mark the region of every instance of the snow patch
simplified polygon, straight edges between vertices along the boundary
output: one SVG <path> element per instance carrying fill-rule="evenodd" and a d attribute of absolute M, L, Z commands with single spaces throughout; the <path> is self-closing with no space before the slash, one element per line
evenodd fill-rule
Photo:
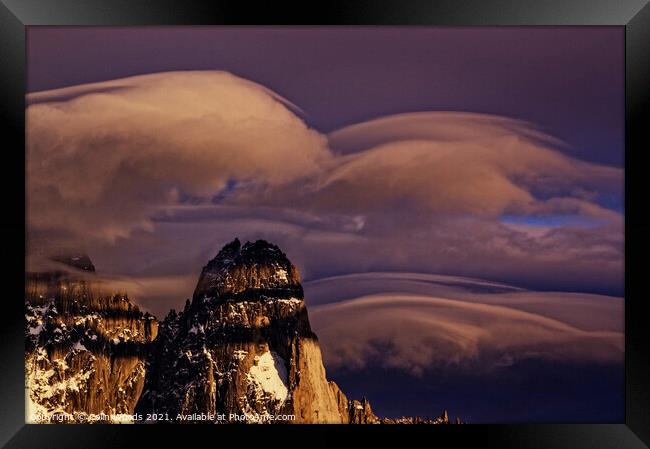
<path fill-rule="evenodd" d="M 237 350 L 235 351 L 234 352 L 234 357 L 238 360 L 242 360 L 245 358 L 248 353 L 248 351 L 242 350 Z"/>
<path fill-rule="evenodd" d="M 288 395 L 288 387 L 287 389 L 288 377 L 285 362 L 275 351 L 267 351 L 257 359 L 257 363 L 250 368 L 248 375 L 249 380 L 252 382 L 258 391 L 260 390 L 274 399 L 283 404 Z"/>
<path fill-rule="evenodd" d="M 287 282 L 288 282 L 288 274 L 286 270 L 282 268 L 278 268 L 275 273 L 277 278 L 282 281 Z"/>
<path fill-rule="evenodd" d="M 288 299 L 278 299 L 276 300 L 278 303 L 295 306 L 299 305 L 302 303 L 302 299 L 294 298 L 290 298 Z"/>

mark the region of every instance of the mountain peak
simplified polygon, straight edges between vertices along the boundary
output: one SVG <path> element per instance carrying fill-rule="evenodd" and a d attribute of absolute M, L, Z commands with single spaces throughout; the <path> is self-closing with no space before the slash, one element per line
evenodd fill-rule
<path fill-rule="evenodd" d="M 61 254 L 51 257 L 51 261 L 58 262 L 76 269 L 95 273 L 95 268 L 91 260 L 87 254 L 83 253 L 76 253 L 72 254 Z"/>
<path fill-rule="evenodd" d="M 250 300 L 256 298 L 285 298 L 294 297 L 302 299 L 303 293 L 300 283 L 300 276 L 297 269 L 277 246 L 264 240 L 247 241 L 243 246 L 237 237 L 231 242 L 225 245 L 218 253 L 203 269 L 194 293 L 194 299 L 209 298 L 219 298 L 223 300 Z"/>
<path fill-rule="evenodd" d="M 265 240 L 247 241 L 243 246 L 237 237 L 233 241 L 225 245 L 212 260 L 209 261 L 206 268 L 210 269 L 221 268 L 230 264 L 243 263 L 256 263 L 265 262 L 270 263 L 275 262 L 283 265 L 289 263 L 286 255 L 281 251 L 279 247 Z"/>

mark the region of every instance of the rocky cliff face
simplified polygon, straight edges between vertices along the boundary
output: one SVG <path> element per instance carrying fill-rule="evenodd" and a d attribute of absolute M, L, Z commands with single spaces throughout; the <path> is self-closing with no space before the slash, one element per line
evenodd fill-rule
<path fill-rule="evenodd" d="M 441 424 L 450 422 L 446 413 L 435 419 L 408 418 L 390 419 L 376 417 L 366 399 L 350 401 L 334 382 L 327 380 L 318 340 L 310 326 L 298 270 L 278 247 L 261 240 L 243 245 L 236 239 L 221 250 L 203 269 L 192 298 L 179 313 L 173 309 L 159 325 L 155 318 L 141 311 L 123 294 L 108 294 L 94 279 L 95 268 L 87 256 L 61 257 L 53 259 L 69 269 L 41 273 L 28 273 L 26 281 L 26 385 L 28 422 L 84 422 L 112 420 L 131 422 L 272 422 L 364 424 L 419 423 Z"/>
<path fill-rule="evenodd" d="M 310 328 L 298 271 L 277 247 L 264 241 L 242 244 L 237 239 L 227 246 L 203 269 L 191 302 L 178 314 L 173 311 L 163 321 L 148 366 L 152 376 L 148 378 L 144 393 L 136 410 L 143 412 L 167 413 L 171 417 L 200 413 L 245 415 L 248 421 L 262 422 L 270 415 L 295 415 L 295 422 L 322 423 L 341 423 L 347 421 L 346 413 L 342 413 L 337 400 L 338 388 L 333 389 L 327 381 L 317 338 Z"/>
<path fill-rule="evenodd" d="M 56 259 L 77 270 L 42 273 L 28 273 L 26 277 L 25 341 L 27 422 L 82 422 L 89 418 L 82 414 L 107 415 L 93 417 L 98 420 L 107 420 L 109 415 L 132 414 L 143 387 L 145 375 L 144 361 L 148 345 L 157 335 L 157 322 L 153 317 L 143 313 L 124 295 L 115 295 L 103 292 L 93 280 L 94 267 L 86 256 Z"/>

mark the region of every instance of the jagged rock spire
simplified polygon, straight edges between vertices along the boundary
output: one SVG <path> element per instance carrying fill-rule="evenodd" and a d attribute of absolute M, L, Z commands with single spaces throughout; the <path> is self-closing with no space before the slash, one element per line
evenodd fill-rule
<path fill-rule="evenodd" d="M 191 305 L 176 316 L 169 315 L 163 323 L 148 365 L 148 379 L 136 410 L 145 416 L 149 413 L 166 413 L 170 415 L 200 413 L 246 414 L 254 420 L 262 420 L 266 413 L 294 415 L 297 423 L 342 423 L 348 418 L 340 412 L 334 391 L 328 384 L 317 338 L 310 328 L 298 271 L 278 247 L 263 240 L 241 244 L 237 238 L 224 247 L 203 269 Z"/>
<path fill-rule="evenodd" d="M 239 239 L 235 239 L 223 247 L 219 252 L 203 269 L 194 293 L 194 299 L 217 298 L 224 301 L 229 300 L 252 300 L 265 297 L 286 298 L 302 298 L 303 294 L 298 270 L 278 247 L 264 240 L 258 240 L 254 242 L 247 242 L 242 246 Z"/>
<path fill-rule="evenodd" d="M 58 255 L 51 257 L 52 260 L 80 270 L 91 272 L 95 273 L 95 267 L 87 254 L 65 254 L 63 255 Z"/>

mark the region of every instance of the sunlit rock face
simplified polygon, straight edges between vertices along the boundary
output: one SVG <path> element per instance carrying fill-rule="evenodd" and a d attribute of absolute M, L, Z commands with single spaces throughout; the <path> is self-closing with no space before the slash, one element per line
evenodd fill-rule
<path fill-rule="evenodd" d="M 236 239 L 224 247 L 203 269 L 194 293 L 194 299 L 211 298 L 215 300 L 231 301 L 236 300 L 261 301 L 266 298 L 279 299 L 303 298 L 303 291 L 298 270 L 278 247 L 265 241 L 247 242 L 242 248 L 240 240 Z"/>
<path fill-rule="evenodd" d="M 310 326 L 298 271 L 277 246 L 261 240 L 242 245 L 237 239 L 224 247 L 203 269 L 193 296 L 179 313 L 173 309 L 160 324 L 150 315 L 141 311 L 122 293 L 110 293 L 96 278 L 94 266 L 87 256 L 61 257 L 55 261 L 67 269 L 27 274 L 25 296 L 26 382 L 27 422 L 85 422 L 80 414 L 106 417 L 94 419 L 116 422 L 187 421 L 266 423 L 276 422 L 373 424 L 380 423 L 447 423 L 446 414 L 433 420 L 416 418 L 382 419 L 374 414 L 367 399 L 349 400 L 334 382 L 327 380 L 318 340 Z"/>
<path fill-rule="evenodd" d="M 55 259 L 74 270 L 39 273 L 27 273 L 26 278 L 25 334 L 27 422 L 46 422 L 58 416 L 63 420 L 56 422 L 80 422 L 79 413 L 98 415 L 131 415 L 141 394 L 145 377 L 145 359 L 148 345 L 157 335 L 157 321 L 151 315 L 141 312 L 125 295 L 106 292 L 93 280 L 94 268 L 87 255 Z"/>
<path fill-rule="evenodd" d="M 172 311 L 161 324 L 160 333 L 147 367 L 151 373 L 137 409 L 143 413 L 166 413 L 170 415 L 199 413 L 247 415 L 248 422 L 264 422 L 267 415 L 295 415 L 295 422 L 312 423 L 343 423 L 348 419 L 340 411 L 335 392 L 327 381 L 317 338 L 310 327 L 298 271 L 277 247 L 264 241 L 242 244 L 236 240 L 226 246 L 204 267 L 191 302 L 179 313 Z"/>

